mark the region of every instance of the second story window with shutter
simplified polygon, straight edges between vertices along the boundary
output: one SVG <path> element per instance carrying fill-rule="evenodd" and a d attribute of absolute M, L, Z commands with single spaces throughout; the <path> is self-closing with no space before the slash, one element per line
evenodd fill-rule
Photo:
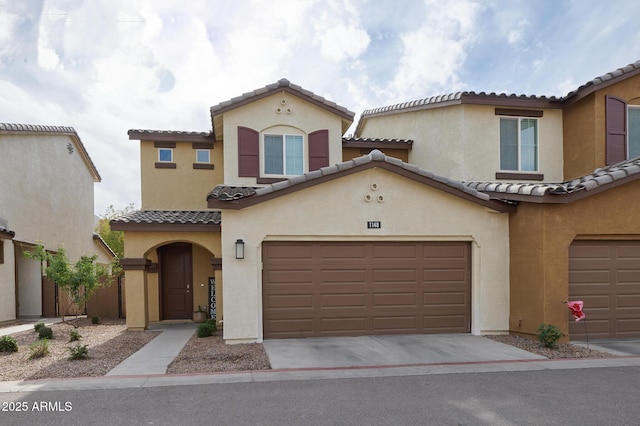
<path fill-rule="evenodd" d="M 633 158 L 640 157 L 640 105 L 629 105 L 622 99 L 612 96 L 605 96 L 606 114 L 606 164 L 610 165 Z"/>
<path fill-rule="evenodd" d="M 264 137 L 264 175 L 299 175 L 304 173 L 304 139 L 302 135 L 278 135 L 266 134 Z"/>
<path fill-rule="evenodd" d="M 261 134 L 257 131 L 246 127 L 238 127 L 238 177 L 251 177 L 281 180 L 287 176 L 300 175 L 308 171 L 313 171 L 329 165 L 329 129 L 321 129 L 305 134 L 280 133 L 276 130 Z"/>

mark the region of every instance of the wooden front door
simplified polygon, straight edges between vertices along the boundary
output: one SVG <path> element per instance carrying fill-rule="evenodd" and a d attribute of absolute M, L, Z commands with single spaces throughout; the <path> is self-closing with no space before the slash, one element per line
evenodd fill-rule
<path fill-rule="evenodd" d="M 192 247 L 190 244 L 178 243 L 163 246 L 159 249 L 160 273 L 161 286 L 162 290 L 161 295 L 161 308 L 163 320 L 179 319 L 191 319 L 193 310 L 192 281 Z"/>

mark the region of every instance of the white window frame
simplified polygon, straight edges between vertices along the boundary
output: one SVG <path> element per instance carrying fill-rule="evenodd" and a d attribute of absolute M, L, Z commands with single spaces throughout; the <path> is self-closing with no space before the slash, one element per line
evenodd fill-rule
<path fill-rule="evenodd" d="M 174 156 L 173 155 L 173 148 L 158 148 L 158 162 L 167 163 L 173 163 Z M 170 154 L 170 160 L 162 160 L 161 156 L 161 152 L 164 151 L 168 151 Z"/>
<path fill-rule="evenodd" d="M 195 158 L 195 162 L 201 164 L 210 164 L 211 162 L 211 154 L 209 149 L 196 149 Z M 207 157 L 207 161 L 199 161 L 199 153 L 206 153 Z"/>
<path fill-rule="evenodd" d="M 306 137 L 302 134 L 288 133 L 281 133 L 269 132 L 261 135 L 260 164 L 261 177 L 274 178 L 278 178 L 290 176 L 298 176 L 296 175 L 287 174 L 286 165 L 286 149 L 285 145 L 287 136 L 301 137 L 302 141 L 302 175 L 307 171 L 307 157 L 306 153 L 307 149 Z M 283 167 L 283 173 L 281 174 L 266 173 L 266 136 L 275 136 L 282 137 L 283 149 L 283 157 L 282 161 Z"/>
<path fill-rule="evenodd" d="M 627 159 L 628 159 L 635 158 L 631 156 L 630 136 L 630 132 L 629 125 L 631 121 L 629 118 L 629 111 L 633 109 L 634 110 L 640 110 L 640 105 L 627 105 L 627 113 L 626 122 L 627 130 L 626 128 L 627 133 L 626 142 L 626 151 Z M 640 139 L 637 143 L 639 147 L 638 148 L 638 155 L 640 155 Z M 640 135 L 640 128 L 638 132 Z"/>
<path fill-rule="evenodd" d="M 503 141 L 499 140 L 499 157 L 500 171 L 505 172 L 514 172 L 535 173 L 540 171 L 540 158 L 539 154 L 540 146 L 540 120 L 536 117 L 499 117 L 499 139 L 500 137 L 501 120 L 517 121 L 517 169 L 502 169 L 501 165 L 502 161 L 502 154 L 500 151 Z M 523 170 L 522 159 L 522 139 L 521 141 L 522 123 L 523 120 L 534 120 L 536 123 L 535 160 L 536 166 L 534 170 Z"/>

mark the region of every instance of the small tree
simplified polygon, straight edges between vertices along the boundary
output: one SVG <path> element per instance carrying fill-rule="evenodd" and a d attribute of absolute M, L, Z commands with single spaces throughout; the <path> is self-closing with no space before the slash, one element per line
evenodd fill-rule
<path fill-rule="evenodd" d="M 100 217 L 97 231 L 101 237 L 114 252 L 118 258 L 124 257 L 124 233 L 121 231 L 112 231 L 110 225 L 110 220 L 114 219 L 120 216 L 133 212 L 135 209 L 133 204 L 130 204 L 122 210 L 116 209 L 111 205 L 107 208 L 105 214 Z"/>
<path fill-rule="evenodd" d="M 43 265 L 45 275 L 59 287 L 71 296 L 71 303 L 78 309 L 85 305 L 98 288 L 110 285 L 120 272 L 121 268 L 115 258 L 110 265 L 96 264 L 97 255 L 88 256 L 84 255 L 74 264 L 70 263 L 63 246 L 59 246 L 57 252 L 53 253 L 46 251 L 42 245 L 36 245 L 32 251 L 23 253 L 27 258 L 40 261 Z M 62 319 L 64 322 L 64 314 L 61 314 Z"/>

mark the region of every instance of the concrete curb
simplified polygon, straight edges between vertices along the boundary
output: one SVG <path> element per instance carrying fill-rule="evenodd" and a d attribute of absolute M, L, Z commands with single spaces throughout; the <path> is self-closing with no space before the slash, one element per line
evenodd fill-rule
<path fill-rule="evenodd" d="M 640 367 L 640 356 L 602 358 L 489 361 L 384 366 L 298 369 L 262 370 L 197 374 L 168 375 L 164 374 L 117 376 L 63 379 L 49 379 L 25 381 L 0 382 L 0 393 L 25 393 L 39 391 L 53 391 L 95 389 L 114 389 L 135 388 L 253 382 L 263 382 L 296 380 L 347 379 L 404 376 L 422 376 L 438 374 L 489 373 L 525 371 L 547 371 L 573 369 L 631 367 Z"/>

